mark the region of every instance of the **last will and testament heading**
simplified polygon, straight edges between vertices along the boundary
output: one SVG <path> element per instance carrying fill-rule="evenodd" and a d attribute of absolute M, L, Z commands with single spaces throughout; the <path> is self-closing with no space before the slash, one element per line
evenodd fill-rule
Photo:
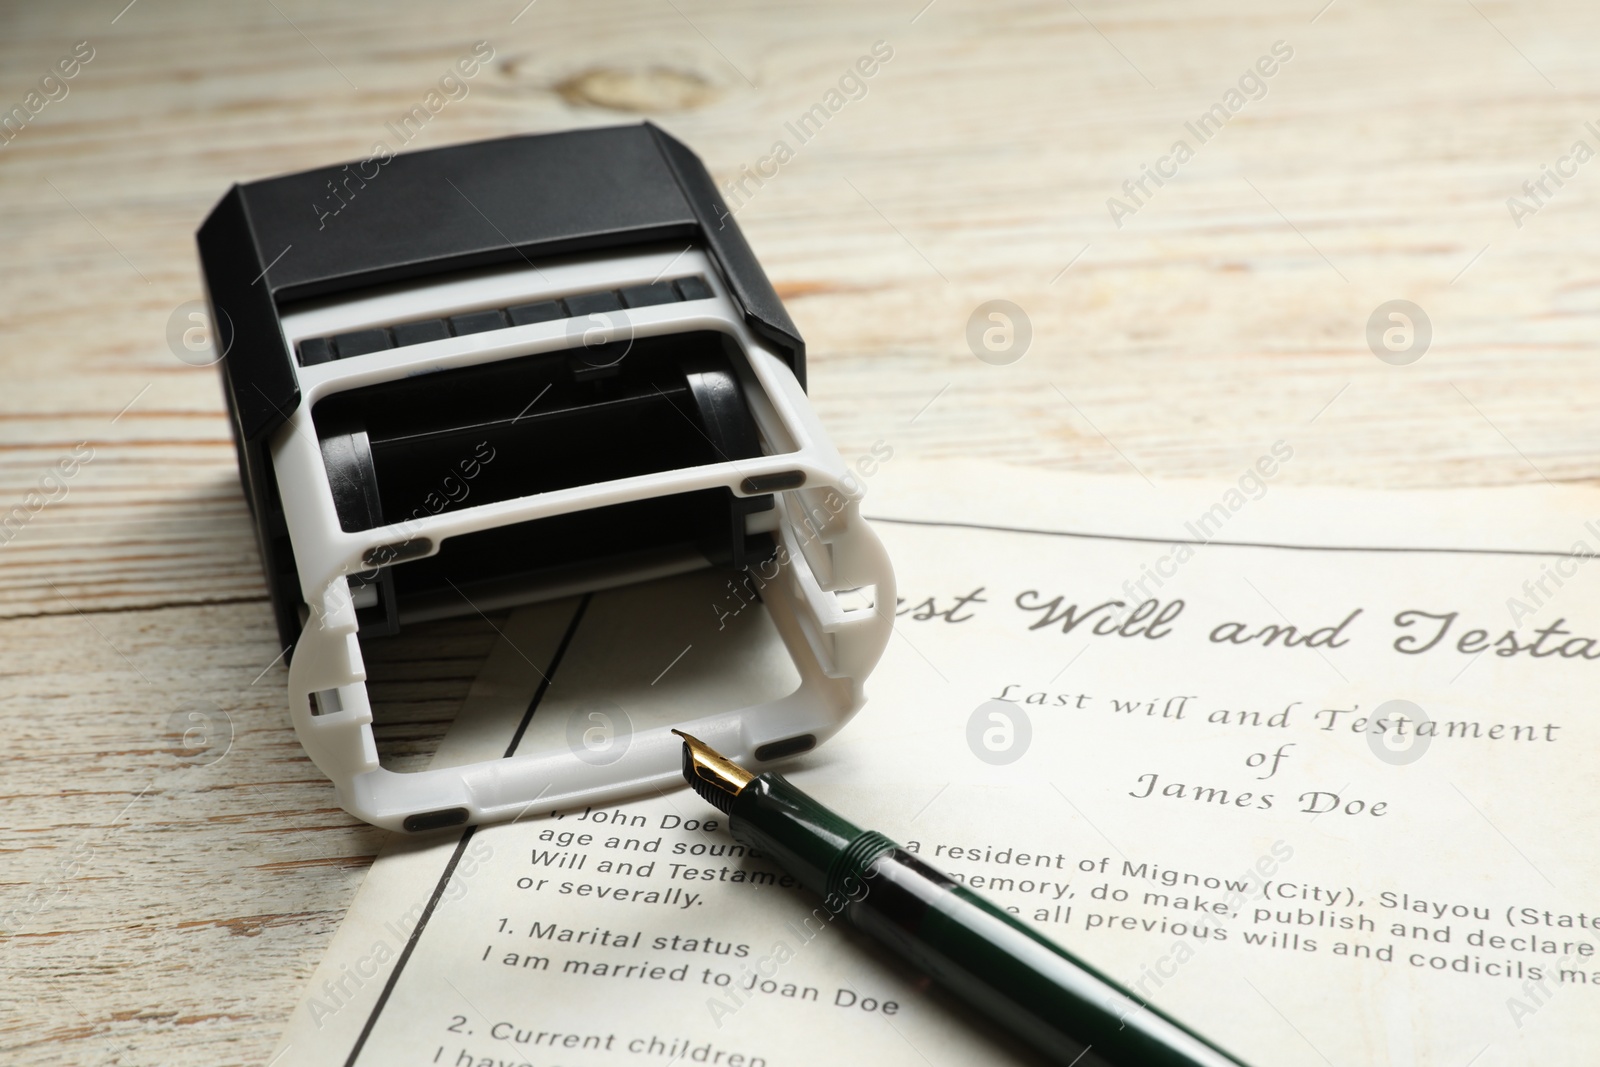
<path fill-rule="evenodd" d="M 1451 651 L 1471 657 L 1489 652 L 1501 657 L 1523 656 L 1534 659 L 1600 660 L 1600 635 L 1590 636 L 1571 628 L 1564 616 L 1536 628 L 1521 624 L 1538 609 L 1513 596 L 1508 603 L 1509 626 L 1460 612 L 1409 608 L 1397 611 L 1387 623 L 1376 621 L 1367 608 L 1355 607 L 1336 620 L 1269 621 L 1229 618 L 1190 622 L 1196 613 L 1182 598 L 1111 599 L 1096 601 L 1028 589 L 1006 598 L 990 596 L 986 586 L 963 594 L 926 596 L 921 599 L 900 598 L 896 615 L 917 622 L 963 623 L 1007 600 L 1030 632 L 1057 628 L 1061 634 L 1161 640 L 1189 629 L 1204 633 L 1209 643 L 1283 649 L 1341 648 L 1355 641 L 1384 641 L 1396 653 L 1411 656 Z"/>

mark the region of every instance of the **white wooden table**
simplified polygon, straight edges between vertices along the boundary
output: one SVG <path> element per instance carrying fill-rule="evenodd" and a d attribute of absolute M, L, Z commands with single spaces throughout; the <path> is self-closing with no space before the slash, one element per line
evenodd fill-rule
<path fill-rule="evenodd" d="M 0 533 L 0 1062 L 37 1064 L 259 1063 L 383 839 L 340 812 L 294 739 L 283 704 L 284 676 L 214 370 L 185 365 L 168 346 L 169 317 L 200 295 L 192 232 L 230 182 L 366 156 L 475 41 L 489 41 L 495 59 L 423 127 L 412 147 L 650 117 L 699 151 L 721 183 L 745 178 L 737 216 L 810 344 L 811 393 L 847 458 L 883 441 L 898 456 L 979 455 L 1080 470 L 1234 479 L 1276 439 L 1294 447 L 1282 481 L 1423 486 L 1586 480 L 1600 476 L 1600 371 L 1590 354 L 1600 317 L 1600 163 L 1576 161 L 1574 141 L 1600 151 L 1600 9 L 1591 4 L 1286 2 L 964 2 L 718 6 L 698 1 L 399 4 L 370 13 L 297 0 L 241 4 L 117 0 L 96 5 L 12 5 L 0 14 L 0 108 L 25 107 L 0 152 L 0 517 L 24 512 Z M 389 738 L 397 757 L 422 751 L 448 721 L 494 635 L 481 620 L 446 625 L 372 652 L 377 693 L 406 724 Z M 1431 321 L 1432 344 L 1418 362 L 1391 366 L 1368 349 L 1368 317 L 1395 298 L 1415 302 Z M 1023 308 L 1033 337 L 1021 360 L 998 366 L 976 359 L 965 334 L 977 305 L 998 298 Z M 70 80 L 39 83 L 82 40 L 93 55 Z M 893 54 L 860 82 L 840 79 L 879 42 Z M 787 126 L 820 103 L 828 117 L 803 143 Z M 1215 104 L 1207 139 L 1189 130 Z"/>

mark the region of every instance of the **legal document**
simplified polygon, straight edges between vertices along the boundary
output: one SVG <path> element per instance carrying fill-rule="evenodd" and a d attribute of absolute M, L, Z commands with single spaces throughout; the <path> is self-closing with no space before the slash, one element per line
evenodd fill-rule
<path fill-rule="evenodd" d="M 1597 686 L 1600 656 L 1600 493 L 1549 488 L 1421 492 L 1298 490 L 1279 484 L 1292 452 L 1279 442 L 1223 483 L 1158 485 L 977 463 L 884 462 L 870 477 L 865 510 L 889 548 L 901 588 L 892 643 L 868 683 L 868 704 L 834 739 L 776 769 L 859 825 L 885 833 L 1247 1062 L 1262 1065 L 1497 1065 L 1587 1063 L 1600 1043 L 1600 900 Z M 503 1065 L 1029 1064 L 1030 1054 L 836 918 L 770 862 L 731 839 L 723 815 L 681 789 L 601 807 L 531 811 L 513 823 L 396 841 L 376 862 L 293 1016 L 274 1064 Z M 726 574 L 705 572 L 515 611 L 434 759 L 464 763 L 501 754 L 536 700 L 522 744 L 557 743 L 578 722 L 619 744 L 632 732 L 766 700 L 793 687 L 796 675 L 762 605 Z"/>

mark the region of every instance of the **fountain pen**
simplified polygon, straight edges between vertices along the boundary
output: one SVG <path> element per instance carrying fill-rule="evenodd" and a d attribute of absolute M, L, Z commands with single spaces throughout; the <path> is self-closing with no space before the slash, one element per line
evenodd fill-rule
<path fill-rule="evenodd" d="M 1058 1063 L 1115 1067 L 1242 1067 L 1242 1062 L 1148 1004 L 1000 908 L 903 849 L 882 834 L 858 828 L 775 773 L 753 774 L 682 731 L 673 731 L 684 740 L 683 776 L 699 795 L 728 816 L 733 838 L 774 860 L 805 887 L 823 897 L 825 908 L 862 930 L 1008 1032 Z"/>

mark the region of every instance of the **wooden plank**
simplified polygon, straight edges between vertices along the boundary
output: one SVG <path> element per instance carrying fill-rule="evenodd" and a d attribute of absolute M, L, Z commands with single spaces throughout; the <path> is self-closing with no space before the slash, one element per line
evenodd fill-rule
<path fill-rule="evenodd" d="M 262 1059 L 385 835 L 338 810 L 330 786 L 299 748 L 284 706 L 285 672 L 264 602 L 0 620 L 0 647 L 8 650 L 0 690 L 10 741 L 0 763 L 6 785 L 0 842 L 6 1010 L 0 1017 L 0 1046 L 19 1061 L 90 1064 L 126 1062 L 246 1063 Z M 426 625 L 367 648 L 381 756 L 398 770 L 417 766 L 443 733 L 496 636 L 489 620 L 477 618 Z"/>

